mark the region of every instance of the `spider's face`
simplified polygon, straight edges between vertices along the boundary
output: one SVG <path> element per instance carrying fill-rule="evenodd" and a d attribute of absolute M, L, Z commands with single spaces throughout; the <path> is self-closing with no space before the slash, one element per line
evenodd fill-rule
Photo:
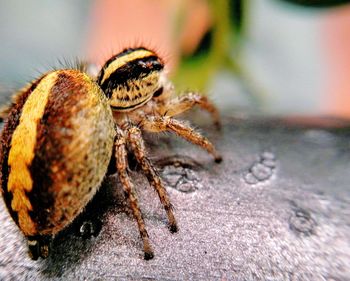
<path fill-rule="evenodd" d="M 164 65 L 163 61 L 153 52 L 144 48 L 129 48 L 109 59 L 103 67 L 98 76 L 97 82 L 100 86 L 110 101 L 110 105 L 114 111 L 129 111 L 139 107 L 145 104 L 154 96 L 156 97 L 162 93 L 162 81 Z"/>

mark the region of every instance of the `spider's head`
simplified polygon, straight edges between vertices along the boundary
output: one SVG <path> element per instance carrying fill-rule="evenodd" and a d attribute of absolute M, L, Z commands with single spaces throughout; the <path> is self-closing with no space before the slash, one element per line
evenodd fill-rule
<path fill-rule="evenodd" d="M 154 52 L 141 47 L 142 48 L 129 48 L 109 59 L 105 64 L 98 75 L 97 82 L 109 99 L 112 109 L 116 111 L 129 111 L 141 106 L 148 102 L 153 96 L 159 95 L 162 91 L 162 82 L 164 63 Z"/>

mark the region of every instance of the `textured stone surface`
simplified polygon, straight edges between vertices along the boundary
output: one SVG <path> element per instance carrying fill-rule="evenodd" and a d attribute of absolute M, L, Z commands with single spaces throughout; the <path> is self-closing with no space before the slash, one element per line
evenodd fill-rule
<path fill-rule="evenodd" d="M 51 256 L 46 260 L 32 261 L 27 257 L 25 241 L 5 210 L 3 202 L 0 203 L 0 280 L 232 280 L 349 280 L 350 248 L 350 131 L 343 129 L 327 129 L 317 126 L 302 127 L 280 121 L 239 120 L 227 117 L 224 122 L 224 130 L 218 133 L 207 126 L 202 129 L 223 153 L 224 163 L 217 164 L 203 151 L 174 137 L 163 136 L 151 138 L 150 143 L 152 159 L 157 162 L 175 208 L 180 231 L 174 235 L 167 230 L 165 214 L 154 191 L 148 187 L 147 181 L 136 171 L 132 172 L 156 258 L 147 262 L 143 258 L 142 247 L 136 224 L 121 191 L 121 187 L 115 178 L 110 178 L 87 208 L 87 212 L 73 225 L 54 239 Z M 86 240 L 76 234 L 81 222 L 87 222 L 82 229 L 91 228 L 90 221 L 101 221 L 99 235 Z"/>

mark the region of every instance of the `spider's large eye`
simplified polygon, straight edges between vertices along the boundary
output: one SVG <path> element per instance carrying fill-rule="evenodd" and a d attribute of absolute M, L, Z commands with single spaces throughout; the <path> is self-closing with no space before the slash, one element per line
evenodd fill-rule
<path fill-rule="evenodd" d="M 160 96 L 163 92 L 163 87 L 161 87 L 156 91 L 154 92 L 153 97 L 156 98 Z"/>

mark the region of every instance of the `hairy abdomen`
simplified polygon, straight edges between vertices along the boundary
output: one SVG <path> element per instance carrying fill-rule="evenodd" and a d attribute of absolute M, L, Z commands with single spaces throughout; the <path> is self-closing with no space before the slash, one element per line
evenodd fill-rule
<path fill-rule="evenodd" d="M 61 70 L 46 74 L 19 93 L 11 108 L 10 112 L 1 134 L 0 161 L 1 175 L 1 187 L 6 204 L 12 217 L 26 236 L 55 234 L 69 224 L 81 211 L 95 193 L 105 174 L 112 151 L 114 135 L 113 118 L 105 97 L 98 86 L 84 74 L 75 70 Z"/>

